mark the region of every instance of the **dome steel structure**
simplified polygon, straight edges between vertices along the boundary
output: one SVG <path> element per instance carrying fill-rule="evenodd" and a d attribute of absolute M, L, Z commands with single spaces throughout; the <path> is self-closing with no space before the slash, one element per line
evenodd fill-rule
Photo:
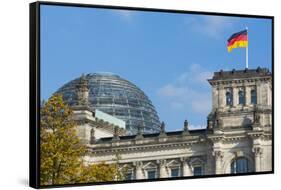
<path fill-rule="evenodd" d="M 126 122 L 126 128 L 129 134 L 136 134 L 139 126 L 143 126 L 143 133 L 154 133 L 160 131 L 160 123 L 159 118 L 155 109 L 152 103 L 142 90 L 132 83 L 122 78 L 117 75 L 110 73 L 93 73 L 83 76 L 88 82 L 89 95 L 88 100 L 89 107 L 93 110 L 97 109 L 113 116 Z M 71 106 L 76 105 L 77 103 L 76 87 L 82 77 L 79 77 L 67 83 L 60 88 L 57 92 L 62 94 L 65 102 Z"/>

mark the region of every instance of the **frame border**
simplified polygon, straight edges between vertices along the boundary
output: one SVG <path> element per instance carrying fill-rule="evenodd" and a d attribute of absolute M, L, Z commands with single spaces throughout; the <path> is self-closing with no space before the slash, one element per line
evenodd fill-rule
<path fill-rule="evenodd" d="M 275 116 L 274 107 L 274 16 L 262 15 L 237 14 L 233 13 L 222 13 L 216 12 L 194 11 L 186 10 L 166 9 L 122 6 L 108 5 L 89 4 L 58 2 L 38 1 L 29 4 L 29 58 L 30 62 L 29 69 L 29 132 L 29 186 L 37 189 L 41 188 L 75 187 L 80 186 L 105 185 L 146 182 L 175 180 L 192 179 L 198 179 L 222 177 L 245 176 L 267 174 L 274 174 L 275 165 L 274 152 L 274 114 Z M 138 180 L 111 181 L 105 182 L 80 183 L 57 185 L 40 185 L 40 110 L 40 83 L 41 85 L 40 76 L 40 6 L 43 5 L 71 7 L 94 8 L 114 9 L 123 10 L 141 11 L 152 12 L 159 12 L 185 14 L 203 15 L 220 16 L 227 16 L 247 18 L 256 18 L 271 19 L 271 26 L 272 34 L 271 32 L 272 54 L 272 66 L 271 64 L 272 72 L 272 170 L 264 172 L 253 172 L 238 174 L 224 174 L 214 175 L 192 176 L 185 176 L 173 178 L 144 179 Z"/>

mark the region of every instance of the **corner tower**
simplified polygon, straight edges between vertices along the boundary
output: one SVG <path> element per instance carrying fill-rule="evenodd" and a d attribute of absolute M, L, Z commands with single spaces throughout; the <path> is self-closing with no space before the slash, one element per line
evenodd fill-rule
<path fill-rule="evenodd" d="M 220 131 L 227 131 L 227 129 L 242 128 L 271 127 L 272 123 L 272 74 L 267 68 L 258 68 L 254 69 L 236 70 L 215 72 L 212 79 L 208 80 L 212 88 L 212 110 L 208 117 L 208 128 L 215 132 Z"/>

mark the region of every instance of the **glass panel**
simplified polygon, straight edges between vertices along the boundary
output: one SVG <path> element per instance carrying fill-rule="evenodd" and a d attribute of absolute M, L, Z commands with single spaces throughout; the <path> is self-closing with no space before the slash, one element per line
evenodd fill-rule
<path fill-rule="evenodd" d="M 154 170 L 148 170 L 147 173 L 148 179 L 155 179 L 156 177 L 156 171 Z"/>
<path fill-rule="evenodd" d="M 249 161 L 245 158 L 239 158 L 235 160 L 234 160 L 231 165 L 231 173 L 245 173 L 249 171 L 248 162 Z"/>
<path fill-rule="evenodd" d="M 126 125 L 130 128 L 131 132 L 137 131 L 138 125 L 134 124 L 137 122 L 141 124 L 145 122 L 146 131 L 155 132 L 159 132 L 160 124 L 158 116 L 156 111 L 154 107 L 148 97 L 137 87 L 133 84 L 115 75 L 99 74 L 89 74 L 87 76 L 89 91 L 89 105 L 92 110 L 97 109 L 105 112 L 119 119 L 126 121 Z M 78 78 L 68 83 L 61 88 L 56 92 L 63 94 L 66 100 L 69 105 L 74 105 L 77 103 L 76 98 L 76 86 L 80 80 Z"/>
<path fill-rule="evenodd" d="M 245 95 L 244 91 L 240 90 L 238 94 L 239 96 L 239 103 L 240 105 L 244 105 L 245 103 Z"/>
<path fill-rule="evenodd" d="M 194 176 L 197 176 L 202 175 L 203 170 L 202 167 L 203 166 L 198 166 L 194 167 Z"/>
<path fill-rule="evenodd" d="M 256 90 L 251 90 L 251 104 L 257 104 L 257 99 Z"/>
<path fill-rule="evenodd" d="M 232 98 L 232 93 L 230 92 L 226 92 L 226 104 L 228 105 L 232 105 L 232 101 L 233 103 Z"/>
<path fill-rule="evenodd" d="M 171 177 L 179 177 L 179 168 L 174 168 L 172 169 L 171 170 Z"/>
<path fill-rule="evenodd" d="M 128 111 L 125 109 L 115 109 L 115 114 L 118 116 L 124 116 L 128 115 Z"/>
<path fill-rule="evenodd" d="M 236 173 L 244 173 L 248 171 L 248 163 L 246 159 L 244 158 L 240 158 L 242 159 L 238 159 L 236 162 Z"/>
<path fill-rule="evenodd" d="M 125 174 L 125 179 L 128 180 L 132 180 L 133 179 L 133 175 L 132 172 L 129 172 Z"/>

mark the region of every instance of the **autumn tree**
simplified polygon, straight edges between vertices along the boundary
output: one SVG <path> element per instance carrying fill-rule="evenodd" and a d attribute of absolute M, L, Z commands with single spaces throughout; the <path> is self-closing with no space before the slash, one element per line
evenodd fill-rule
<path fill-rule="evenodd" d="M 87 152 L 86 146 L 81 143 L 76 133 L 76 124 L 73 118 L 73 113 L 70 107 L 65 104 L 61 95 L 55 94 L 45 103 L 41 107 L 40 146 L 40 179 L 41 185 L 55 185 L 60 184 L 83 183 L 102 181 L 109 181 L 118 180 L 122 178 L 121 172 L 118 168 L 118 164 L 111 164 L 111 165 L 103 163 L 89 165 L 85 164 L 83 158 Z"/>

